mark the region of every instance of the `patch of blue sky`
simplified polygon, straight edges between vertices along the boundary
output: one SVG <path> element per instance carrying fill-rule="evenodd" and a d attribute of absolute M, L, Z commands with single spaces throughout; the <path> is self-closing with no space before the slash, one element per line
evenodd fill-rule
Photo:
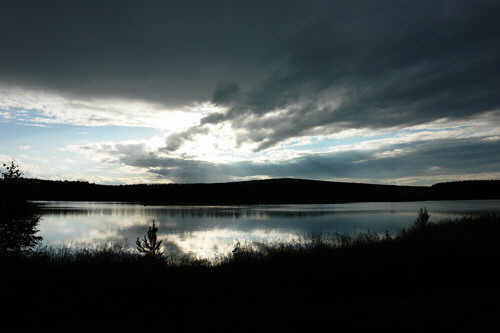
<path fill-rule="evenodd" d="M 65 159 L 72 159 L 76 157 L 72 152 L 63 151 L 64 148 L 70 145 L 87 144 L 109 141 L 115 142 L 131 140 L 146 140 L 154 136 L 162 133 L 158 130 L 150 128 L 140 127 L 105 126 L 82 126 L 52 123 L 48 124 L 32 121 L 32 113 L 24 110 L 14 110 L 10 109 L 7 117 L 0 118 L 0 144 L 2 148 L 1 155 L 11 157 L 19 162 L 34 163 L 41 166 L 40 161 L 48 159 L 54 159 L 63 164 Z M 50 169 L 44 168 L 48 173 Z"/>
<path fill-rule="evenodd" d="M 36 114 L 36 117 L 41 117 L 50 118 L 43 115 L 43 113 L 38 110 L 34 109 L 28 109 L 20 107 L 7 107 L 0 109 L 0 118 L 3 118 L 7 120 L 16 121 L 30 121 L 34 119 Z"/>
<path fill-rule="evenodd" d="M 2 129 L 2 134 L 0 134 L 0 138 L 11 137 L 12 135 L 19 136 L 30 136 L 31 134 L 54 135 L 61 135 L 67 139 L 71 139 L 68 134 L 77 135 L 77 140 L 79 135 L 87 134 L 87 139 L 93 140 L 94 138 L 100 140 L 118 140 L 145 139 L 160 132 L 152 128 L 142 127 L 114 126 L 110 125 L 102 126 L 86 126 L 57 123 L 54 117 L 49 116 L 38 110 L 32 109 L 26 109 L 15 107 L 10 108 L 0 109 L 0 125 Z"/>
<path fill-rule="evenodd" d="M 471 125 L 462 125 L 460 126 L 449 127 L 437 128 L 429 128 L 409 129 L 403 129 L 397 132 L 403 133 L 407 133 L 409 134 L 411 133 L 430 132 L 436 132 L 451 131 L 474 127 Z"/>
<path fill-rule="evenodd" d="M 334 146 L 347 145 L 352 145 L 360 143 L 365 141 L 388 138 L 395 136 L 394 132 L 390 133 L 370 136 L 352 136 L 341 138 L 322 138 L 320 137 L 312 138 L 310 143 L 307 144 L 295 145 L 294 146 L 292 142 L 293 150 L 302 151 L 308 151 L 312 150 L 320 152 L 325 151 Z"/>
<path fill-rule="evenodd" d="M 54 145 L 61 146 L 61 144 L 85 144 L 104 141 L 146 140 L 162 132 L 154 129 L 141 127 L 103 126 L 95 127 L 58 124 L 51 124 L 44 127 L 28 126 L 25 124 L 10 122 L 8 123 L 0 123 L 0 140 L 3 142 L 12 143 L 35 144 Z"/>
<path fill-rule="evenodd" d="M 396 137 L 403 137 L 407 135 L 425 132 L 433 132 L 437 133 L 439 132 L 460 130 L 471 127 L 473 126 L 467 125 L 453 127 L 435 128 L 428 129 L 426 128 L 412 129 L 402 129 L 383 133 L 374 135 L 353 136 L 343 137 L 344 138 L 313 137 L 309 143 L 305 144 L 300 144 L 299 141 L 290 143 L 289 147 L 297 151 L 311 151 L 311 150 L 319 152 L 326 151 L 331 147 L 345 145 L 353 145 L 368 141 L 393 138 Z"/>

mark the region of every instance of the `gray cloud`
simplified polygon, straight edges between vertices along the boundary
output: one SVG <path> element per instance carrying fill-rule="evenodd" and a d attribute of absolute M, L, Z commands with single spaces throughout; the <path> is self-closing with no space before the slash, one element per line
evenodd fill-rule
<path fill-rule="evenodd" d="M 250 4 L 235 5 L 227 1 L 158 1 L 149 1 L 145 4 L 134 1 L 88 1 L 52 1 L 48 4 L 37 1 L 26 1 L 21 4 L 4 3 L 0 15 L 0 22 L 2 51 L 0 55 L 0 82 L 89 97 L 119 97 L 138 98 L 169 105 L 181 105 L 209 99 L 217 82 L 244 78 L 243 86 L 259 77 L 263 73 L 256 68 L 263 68 L 263 59 L 273 45 L 274 38 L 309 11 L 307 3 L 292 5 L 284 1 L 277 1 L 273 4 L 266 1 L 255 1 Z"/>
<path fill-rule="evenodd" d="M 226 104 L 231 103 L 232 100 L 235 100 L 239 93 L 240 89 L 237 83 L 233 82 L 223 82 L 216 85 L 215 91 L 213 95 L 212 100 L 215 104 Z"/>
<path fill-rule="evenodd" d="M 457 1 L 436 2 L 405 2 L 365 5 L 345 5 L 337 11 L 318 16 L 290 38 L 283 48 L 284 64 L 256 86 L 246 91 L 243 97 L 239 97 L 228 103 L 229 109 L 224 115 L 211 115 L 201 123 L 232 122 L 233 127 L 246 129 L 250 132 L 268 130 L 265 137 L 244 134 L 240 141 L 252 141 L 260 144 L 257 150 L 264 149 L 287 138 L 304 135 L 320 125 L 325 133 L 335 132 L 342 128 L 377 128 L 414 125 L 442 118 L 464 118 L 499 107 L 500 73 L 498 63 L 500 56 L 500 27 L 495 23 L 500 17 L 500 5 L 492 1 L 483 1 L 476 3 Z M 264 119 L 244 121 L 250 115 L 263 116 L 276 109 L 290 108 L 287 112 L 274 122 Z M 325 106 L 323 99 L 333 92 L 341 101 L 340 105 Z"/>
<path fill-rule="evenodd" d="M 228 108 L 227 112 L 211 114 L 201 120 L 200 126 L 228 122 L 238 131 L 238 142 L 257 142 L 257 150 L 266 149 L 286 139 L 307 135 L 330 134 L 349 128 L 380 128 L 420 124 L 442 118 L 463 119 L 500 107 L 500 67 L 497 62 L 500 57 L 500 26 L 496 23 L 500 18 L 500 4 L 496 1 L 387 1 L 383 2 L 319 1 L 311 5 L 307 2 L 294 3 L 274 1 L 272 6 L 258 2 L 251 8 L 230 6 L 218 3 L 210 10 L 198 6 L 192 8 L 195 13 L 210 13 L 220 24 L 207 24 L 203 18 L 186 30 L 176 30 L 186 43 L 202 46 L 203 57 L 194 60 L 190 55 L 170 63 L 167 56 L 164 66 L 173 66 L 172 72 L 158 71 L 159 76 L 167 75 L 175 87 L 158 99 L 169 98 L 170 93 L 186 101 L 208 98 L 214 103 Z M 166 150 L 173 151 L 192 138 L 196 127 L 170 138 Z M 210 68 L 210 75 L 197 75 L 190 87 L 183 84 L 186 73 L 202 73 Z M 207 30 L 217 37 L 210 43 L 200 43 L 199 38 L 206 38 Z M 277 117 L 270 119 L 266 116 L 279 109 L 287 109 Z M 154 66 L 154 60 L 140 66 Z M 178 77 L 174 74 L 181 69 L 185 71 Z M 192 22 L 193 18 L 188 15 L 185 22 Z M 177 87 L 184 92 L 177 94 Z"/>
<path fill-rule="evenodd" d="M 430 140 L 390 145 L 372 150 L 352 150 L 332 153 L 312 154 L 305 154 L 299 157 L 277 162 L 259 163 L 248 161 L 233 163 L 214 163 L 203 161 L 164 157 L 155 153 L 145 152 L 143 145 L 118 145 L 114 147 L 100 147 L 99 151 L 109 154 L 125 165 L 147 168 L 150 173 L 180 183 L 213 182 L 223 182 L 240 178 L 250 178 L 259 176 L 309 178 L 318 179 L 339 178 L 384 180 L 411 177 L 421 177 L 423 183 L 428 183 L 429 177 L 475 173 L 498 173 L 500 165 L 500 142 L 496 137 L 488 141 L 483 138 Z"/>
<path fill-rule="evenodd" d="M 228 111 L 209 115 L 201 120 L 200 126 L 169 136 L 164 151 L 175 151 L 186 141 L 206 132 L 204 125 L 228 122 L 238 131 L 238 142 L 253 142 L 260 151 L 292 137 L 334 133 L 346 128 L 378 128 L 415 125 L 442 118 L 463 119 L 500 107 L 500 24 L 500 4 L 497 0 L 375 1 L 256 1 L 245 4 L 222 1 L 199 1 L 151 1 L 146 5 L 134 1 L 80 2 L 54 1 L 49 5 L 35 1 L 3 5 L 0 15 L 1 42 L 0 65 L 0 83 L 30 87 L 87 97 L 113 97 L 136 98 L 171 106 L 182 105 L 211 99 L 213 103 L 226 107 Z M 279 116 L 269 116 L 270 112 L 285 109 Z"/>
<path fill-rule="evenodd" d="M 209 130 L 205 127 L 193 127 L 183 132 L 176 133 L 169 135 L 166 139 L 166 145 L 162 150 L 167 152 L 170 151 L 174 151 L 180 148 L 185 141 L 191 140 L 197 135 L 204 134 L 208 134 Z"/>

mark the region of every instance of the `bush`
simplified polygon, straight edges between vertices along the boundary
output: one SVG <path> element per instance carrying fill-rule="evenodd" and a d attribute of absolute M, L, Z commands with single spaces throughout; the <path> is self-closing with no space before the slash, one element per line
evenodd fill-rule
<path fill-rule="evenodd" d="M 43 238 L 35 235 L 40 231 L 37 228 L 40 218 L 35 212 L 34 206 L 30 204 L 18 189 L 19 181 L 22 177 L 23 173 L 17 163 L 12 161 L 8 163 L 2 163 L 2 168 L 0 171 L 0 182 L 2 186 L 2 193 L 0 201 L 0 252 L 18 252 L 34 248 Z"/>
<path fill-rule="evenodd" d="M 25 250 L 29 250 L 35 247 L 43 238 L 35 235 L 40 231 L 37 228 L 40 218 L 39 216 L 28 212 L 23 213 L 17 212 L 4 212 L 0 218 L 0 252 L 19 252 Z"/>
<path fill-rule="evenodd" d="M 413 228 L 418 229 L 416 230 L 421 230 L 425 229 L 428 225 L 430 216 L 426 208 L 424 207 L 419 210 L 418 216 L 414 223 Z"/>
<path fill-rule="evenodd" d="M 416 219 L 412 225 L 407 229 L 403 229 L 399 237 L 406 238 L 413 238 L 417 236 L 417 235 L 421 235 L 426 232 L 425 231 L 429 229 L 429 227 L 431 224 L 429 221 L 430 215 L 427 210 L 426 208 L 421 208 L 418 213 L 418 215 Z"/>

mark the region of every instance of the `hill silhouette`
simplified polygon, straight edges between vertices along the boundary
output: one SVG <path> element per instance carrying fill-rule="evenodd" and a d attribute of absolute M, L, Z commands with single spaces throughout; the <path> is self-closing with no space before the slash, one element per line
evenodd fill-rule
<path fill-rule="evenodd" d="M 297 204 L 394 201 L 448 200 L 467 199 L 500 199 L 500 180 L 472 181 L 467 181 L 440 183 L 430 186 L 406 186 L 337 182 L 287 178 L 276 179 L 204 184 L 149 184 L 127 185 L 102 185 L 79 181 L 56 181 L 36 179 L 23 179 L 16 185 L 15 192 L 21 192 L 30 200 L 110 201 L 140 202 L 154 204 L 187 204 L 200 205 L 233 204 Z M 0 184 L 0 192 L 15 190 L 4 184 Z"/>

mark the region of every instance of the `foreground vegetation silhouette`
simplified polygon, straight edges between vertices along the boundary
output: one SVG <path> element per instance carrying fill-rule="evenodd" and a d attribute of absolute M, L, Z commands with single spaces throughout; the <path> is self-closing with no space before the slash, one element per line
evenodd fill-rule
<path fill-rule="evenodd" d="M 0 183 L 2 191 L 0 198 L 0 252 L 12 252 L 16 253 L 27 250 L 33 249 L 43 239 L 37 235 L 38 231 L 37 229 L 40 218 L 35 212 L 35 206 L 26 200 L 26 193 L 21 192 L 19 185 L 23 174 L 19 166 L 14 160 L 8 163 L 2 163 L 0 170 Z"/>
<path fill-rule="evenodd" d="M 10 305 L 4 312 L 4 317 L 19 320 L 25 325 L 69 325 L 110 323 L 114 329 L 126 329 L 136 325 L 152 325 L 172 331 L 197 331 L 215 330 L 219 332 L 292 331 L 311 331 L 329 327 L 340 329 L 389 329 L 409 331 L 422 331 L 433 327 L 450 331 L 472 331 L 483 330 L 496 323 L 500 310 L 500 273 L 497 268 L 500 257 L 500 215 L 494 213 L 432 223 L 425 209 L 420 212 L 414 224 L 397 235 L 366 233 L 354 238 L 343 235 L 318 235 L 293 243 L 277 243 L 257 247 L 250 243 L 239 244 L 235 251 L 212 262 L 189 257 L 174 258 L 166 254 L 159 260 L 149 260 L 138 251 L 133 252 L 121 247 L 75 250 L 64 248 L 41 248 L 19 256 L 3 255 L 0 263 L 5 273 L 1 274 L 2 302 Z"/>
<path fill-rule="evenodd" d="M 157 236 L 158 229 L 155 225 L 154 219 L 153 224 L 149 227 L 147 232 L 145 236 L 141 239 L 137 238 L 136 242 L 136 246 L 139 253 L 142 253 L 149 257 L 157 258 L 162 257 L 163 253 L 161 249 L 162 240 L 158 241 Z"/>

